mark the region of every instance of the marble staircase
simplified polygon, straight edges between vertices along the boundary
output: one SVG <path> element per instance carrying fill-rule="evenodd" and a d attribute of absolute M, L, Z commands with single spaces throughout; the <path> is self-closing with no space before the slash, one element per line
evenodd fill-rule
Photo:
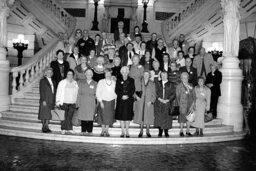
<path fill-rule="evenodd" d="M 10 111 L 1 112 L 2 117 L 0 119 L 0 134 L 12 136 L 24 137 L 38 139 L 50 140 L 63 141 L 80 142 L 91 143 L 114 144 L 139 144 L 143 145 L 148 144 L 178 144 L 201 143 L 208 143 L 226 141 L 238 140 L 243 138 L 245 134 L 244 132 L 233 132 L 233 126 L 223 125 L 221 119 L 216 119 L 206 124 L 203 137 L 179 137 L 179 125 L 176 119 L 173 122 L 173 128 L 169 130 L 170 138 L 158 138 L 158 129 L 151 126 L 151 132 L 152 138 L 147 138 L 144 131 L 144 138 L 138 138 L 139 131 L 139 125 L 131 122 L 130 129 L 130 138 L 120 138 L 121 129 L 119 122 L 114 123 L 110 130 L 111 137 L 100 137 L 101 129 L 100 125 L 94 122 L 93 136 L 80 136 L 81 129 L 79 125 L 79 127 L 74 127 L 75 134 L 69 135 L 60 135 L 60 121 L 51 121 L 50 128 L 53 132 L 46 134 L 41 132 L 41 122 L 37 119 L 38 115 L 39 103 L 39 86 L 37 82 L 29 91 L 25 92 L 23 97 L 16 97 L 14 101 L 10 107 Z M 195 128 L 191 128 L 191 133 L 195 132 Z"/>

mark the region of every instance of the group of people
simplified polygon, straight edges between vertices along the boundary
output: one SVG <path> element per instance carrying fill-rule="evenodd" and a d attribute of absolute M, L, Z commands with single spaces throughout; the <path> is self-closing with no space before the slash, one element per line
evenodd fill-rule
<path fill-rule="evenodd" d="M 120 21 L 117 29 L 114 34 L 115 41 L 111 41 L 105 32 L 96 35 L 94 39 L 90 38 L 87 30 L 82 31 L 77 29 L 74 36 L 66 43 L 72 51 L 58 50 L 56 54 L 57 59 L 51 62 L 51 65 L 45 71 L 45 76 L 40 82 L 40 98 L 39 119 L 42 120 L 42 132 L 51 132 L 48 125 L 51 118 L 51 110 L 58 106 L 65 111 L 65 120 L 61 122 L 61 134 L 73 133 L 72 119 L 75 112 L 77 112 L 78 118 L 81 122 L 81 135 L 92 135 L 95 113 L 98 117 L 97 122 L 103 127 L 100 136 L 110 136 L 109 127 L 113 125 L 116 120 L 120 121 L 121 129 L 121 133 L 120 137 L 130 137 L 129 130 L 129 126 L 131 121 L 140 125 L 140 132 L 138 137 L 143 137 L 143 128 L 146 127 L 146 136 L 151 138 L 150 129 L 150 125 L 154 125 L 159 131 L 158 137 L 169 137 L 169 131 L 172 127 L 174 111 L 178 111 L 178 121 L 180 124 L 180 136 L 193 136 L 190 132 L 190 125 L 196 128 L 195 136 L 203 135 L 204 121 L 204 116 L 206 112 L 212 112 L 215 119 L 217 116 L 217 106 L 218 98 L 221 94 L 220 87 L 222 76 L 217 64 L 213 59 L 212 55 L 205 52 L 205 48 L 201 48 L 199 54 L 195 54 L 195 47 L 188 47 L 184 35 L 180 35 L 179 39 L 173 40 L 173 44 L 170 48 L 165 46 L 163 39 L 157 37 L 157 33 L 152 33 L 149 41 L 143 41 L 143 37 L 138 26 L 134 27 L 134 33 L 130 34 L 123 28 L 124 24 Z M 186 117 L 190 111 L 195 111 L 195 122 L 189 122 Z M 185 134 L 183 131 L 184 124 L 186 124 L 186 129 Z"/>

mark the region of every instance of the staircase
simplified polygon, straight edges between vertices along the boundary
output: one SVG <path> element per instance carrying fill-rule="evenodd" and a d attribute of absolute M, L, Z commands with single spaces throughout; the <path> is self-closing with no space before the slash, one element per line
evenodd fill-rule
<path fill-rule="evenodd" d="M 223 27 L 223 14 L 220 2 L 220 0 L 193 0 L 186 5 L 183 9 L 170 18 L 162 22 L 162 33 L 165 40 L 168 46 L 171 46 L 172 40 L 177 37 L 181 34 L 185 34 L 189 42 L 196 42 L 202 39 L 221 27 Z M 256 11 L 256 0 L 241 0 L 241 10 L 240 8 L 241 20 L 247 17 Z"/>
<path fill-rule="evenodd" d="M 130 134 L 131 138 L 120 138 L 121 129 L 119 122 L 116 122 L 110 130 L 111 137 L 100 137 L 101 127 L 94 122 L 93 136 L 80 136 L 81 128 L 79 127 L 74 127 L 75 134 L 71 135 L 60 135 L 60 122 L 56 121 L 52 121 L 50 125 L 50 129 L 54 132 L 47 134 L 41 133 L 41 122 L 37 119 L 38 115 L 39 105 L 39 87 L 38 82 L 33 85 L 30 91 L 25 92 L 23 97 L 19 97 L 14 99 L 9 111 L 2 112 L 2 117 L 0 120 L 0 133 L 4 135 L 16 136 L 29 138 L 50 140 L 63 141 L 80 142 L 91 143 L 114 144 L 178 144 L 201 143 L 207 143 L 227 141 L 238 140 L 244 137 L 244 132 L 235 133 L 232 126 L 223 125 L 221 119 L 216 119 L 206 124 L 206 127 L 204 133 L 204 137 L 185 137 L 183 138 L 179 137 L 179 125 L 175 119 L 173 122 L 173 129 L 169 130 L 170 138 L 158 138 L 158 129 L 151 126 L 151 132 L 152 138 L 145 138 L 145 132 L 144 134 L 144 138 L 137 138 L 140 130 L 138 124 L 131 123 Z M 193 128 L 192 133 L 196 131 Z"/>

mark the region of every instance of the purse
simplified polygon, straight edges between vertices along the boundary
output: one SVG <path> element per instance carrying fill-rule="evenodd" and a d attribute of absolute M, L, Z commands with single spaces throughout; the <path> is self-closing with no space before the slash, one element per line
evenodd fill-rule
<path fill-rule="evenodd" d="M 75 110 L 74 114 L 72 118 L 72 125 L 75 126 L 80 126 L 81 124 L 81 122 L 78 118 L 78 110 Z"/>
<path fill-rule="evenodd" d="M 190 111 L 186 117 L 187 121 L 192 122 L 196 121 L 195 120 L 195 111 L 194 110 L 190 110 Z"/>
<path fill-rule="evenodd" d="M 204 117 L 204 121 L 205 123 L 209 122 L 213 120 L 213 117 L 212 112 L 205 112 Z"/>
<path fill-rule="evenodd" d="M 65 110 L 63 110 L 59 108 L 55 107 L 55 109 L 51 110 L 52 120 L 57 121 L 61 121 L 65 120 Z"/>

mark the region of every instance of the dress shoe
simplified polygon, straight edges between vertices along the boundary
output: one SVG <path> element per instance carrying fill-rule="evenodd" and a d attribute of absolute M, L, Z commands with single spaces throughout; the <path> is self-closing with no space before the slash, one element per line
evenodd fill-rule
<path fill-rule="evenodd" d="M 160 133 L 159 132 L 158 137 L 162 137 L 162 133 Z"/>
<path fill-rule="evenodd" d="M 184 133 L 182 132 L 180 132 L 180 137 L 184 137 Z"/>
<path fill-rule="evenodd" d="M 45 133 L 47 133 L 47 130 L 44 128 L 42 128 L 42 132 Z"/>
<path fill-rule="evenodd" d="M 123 138 L 124 136 L 124 134 L 121 134 L 120 137 Z"/>
<path fill-rule="evenodd" d="M 107 131 L 106 133 L 106 137 L 110 137 L 110 135 Z"/>
<path fill-rule="evenodd" d="M 196 131 L 193 135 L 195 136 L 199 136 L 199 129 L 197 128 L 196 127 Z"/>
<path fill-rule="evenodd" d="M 148 131 L 146 134 L 149 139 L 151 136 L 151 135 Z"/>
<path fill-rule="evenodd" d="M 130 138 L 129 133 L 128 135 L 127 133 L 126 138 Z"/>
<path fill-rule="evenodd" d="M 169 134 L 167 133 L 165 133 L 165 137 L 168 138 L 169 136 Z"/>
<path fill-rule="evenodd" d="M 104 137 L 104 132 L 101 132 L 100 136 L 103 137 Z"/>
<path fill-rule="evenodd" d="M 53 132 L 48 128 L 46 128 L 46 132 L 49 133 Z"/>
<path fill-rule="evenodd" d="M 189 132 L 186 132 L 186 135 L 190 137 L 193 135 Z"/>
<path fill-rule="evenodd" d="M 199 136 L 203 137 L 201 136 L 205 135 L 203 133 L 203 129 L 200 129 Z"/>
<path fill-rule="evenodd" d="M 143 135 L 143 132 L 140 132 L 138 136 L 140 139 Z"/>

